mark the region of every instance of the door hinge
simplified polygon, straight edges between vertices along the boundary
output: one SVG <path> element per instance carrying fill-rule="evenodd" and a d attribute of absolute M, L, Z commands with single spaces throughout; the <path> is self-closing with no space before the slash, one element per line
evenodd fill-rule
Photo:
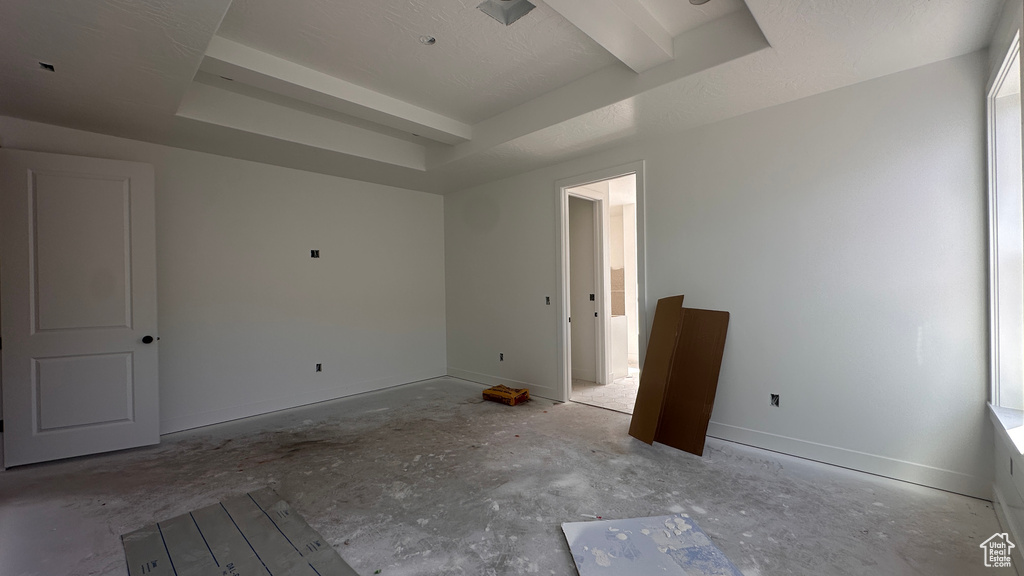
<path fill-rule="evenodd" d="M 4 429 L 3 423 L 3 419 L 0 419 L 0 433 L 3 433 Z"/>

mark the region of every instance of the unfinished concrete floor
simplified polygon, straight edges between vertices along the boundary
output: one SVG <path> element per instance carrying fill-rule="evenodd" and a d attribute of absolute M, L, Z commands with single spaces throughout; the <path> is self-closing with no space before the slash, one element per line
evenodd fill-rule
<path fill-rule="evenodd" d="M 559 524 L 599 516 L 607 519 L 687 512 L 746 575 L 994 575 L 1014 572 L 983 568 L 980 543 L 999 529 L 990 503 L 711 439 L 703 459 L 659 445 L 648 446 L 626 435 L 630 416 L 587 406 L 538 400 L 515 408 L 480 401 L 480 386 L 453 379 L 441 379 L 167 436 L 160 446 L 0 471 L 0 575 L 127 574 L 119 535 L 245 491 L 272 486 L 361 574 L 386 576 L 432 574 L 576 574 Z"/>
<path fill-rule="evenodd" d="M 640 375 L 638 371 L 621 378 L 616 379 L 609 384 L 601 385 L 594 382 L 575 378 L 571 382 L 571 400 L 575 402 L 608 409 L 632 415 L 639 386 Z"/>

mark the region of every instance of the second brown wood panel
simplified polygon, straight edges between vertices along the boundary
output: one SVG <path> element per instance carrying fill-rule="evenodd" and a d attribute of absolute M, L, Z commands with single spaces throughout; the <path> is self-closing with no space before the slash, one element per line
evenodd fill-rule
<path fill-rule="evenodd" d="M 682 318 L 683 295 L 660 298 L 657 305 L 647 348 L 629 431 L 630 435 L 648 444 L 654 443 L 655 438 L 667 387 L 670 379 L 673 359 Z"/>

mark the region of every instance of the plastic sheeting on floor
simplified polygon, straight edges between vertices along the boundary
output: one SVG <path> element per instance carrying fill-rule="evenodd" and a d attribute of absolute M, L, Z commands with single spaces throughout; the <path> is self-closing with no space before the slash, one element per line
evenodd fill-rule
<path fill-rule="evenodd" d="M 332 547 L 272 490 L 266 489 L 240 496 L 149 526 L 122 536 L 130 576 L 178 576 L 271 574 L 275 576 L 358 576 Z"/>

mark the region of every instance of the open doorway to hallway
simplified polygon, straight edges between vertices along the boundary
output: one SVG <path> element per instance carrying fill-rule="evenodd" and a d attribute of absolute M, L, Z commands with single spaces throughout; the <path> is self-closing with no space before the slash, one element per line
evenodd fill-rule
<path fill-rule="evenodd" d="M 632 414 L 639 384 L 640 362 L 640 307 L 638 303 L 637 196 L 637 178 L 635 172 L 567 189 L 568 261 L 569 355 L 571 381 L 570 400 Z"/>

